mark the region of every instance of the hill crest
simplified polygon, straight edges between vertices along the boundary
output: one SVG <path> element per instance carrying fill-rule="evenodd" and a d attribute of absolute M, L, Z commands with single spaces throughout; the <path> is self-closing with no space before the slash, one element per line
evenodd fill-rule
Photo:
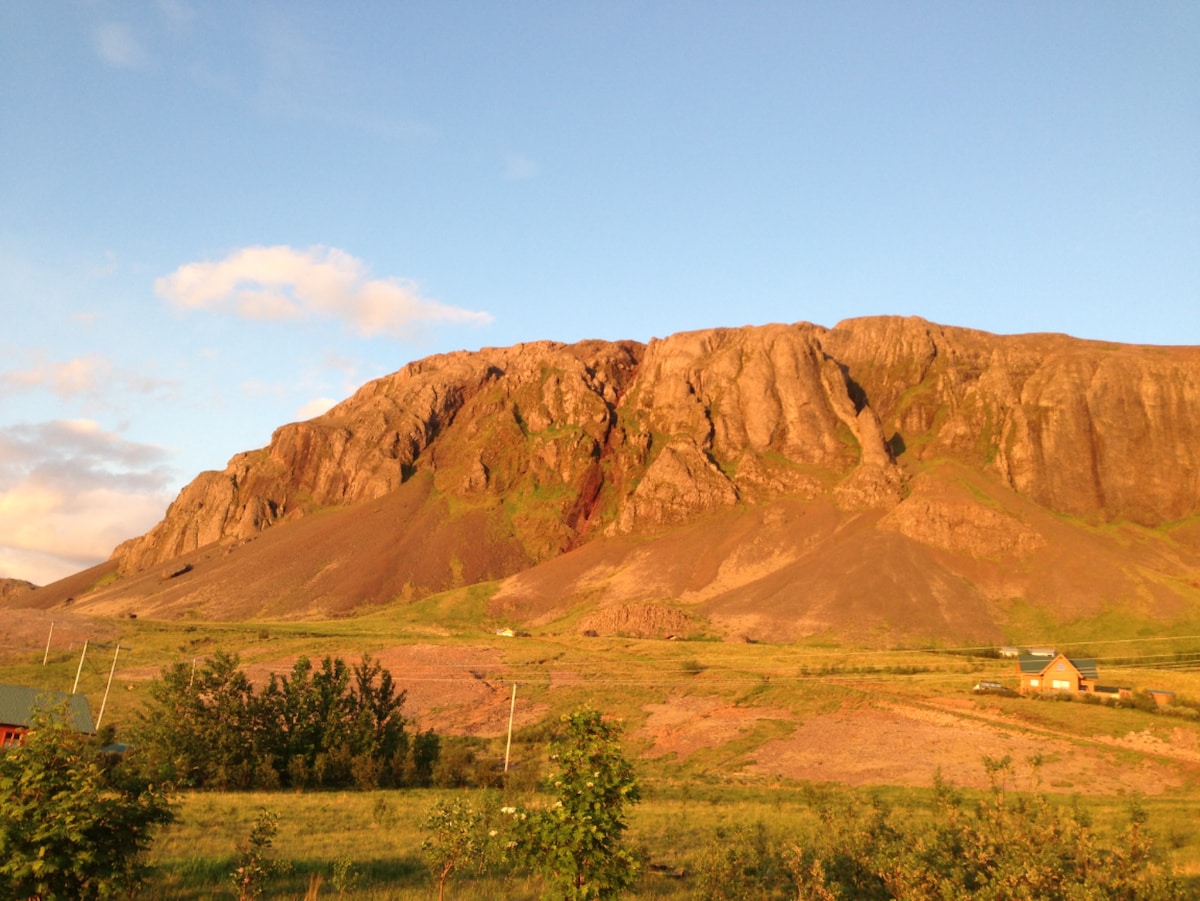
<path fill-rule="evenodd" d="M 1200 510 L 1200 348 L 1119 345 L 1054 335 L 1000 336 L 908 318 L 871 316 L 826 328 L 806 323 L 688 332 L 649 342 L 541 342 L 430 357 L 370 383 L 321 417 L 277 428 L 268 447 L 235 456 L 222 472 L 204 472 L 183 490 L 159 525 L 119 547 L 108 564 L 20 598 L 41 607 L 73 600 L 88 609 L 236 618 L 327 615 L 489 582 L 489 611 L 498 620 L 548 624 L 574 611 L 626 610 L 587 621 L 631 629 L 628 611 L 644 608 L 650 621 L 679 623 L 652 610 L 681 612 L 702 631 L 759 638 L 834 633 L 937 635 L 1000 641 L 1012 629 L 1014 610 L 1032 605 L 1054 619 L 1098 615 L 1116 606 L 1162 622 L 1192 617 L 1200 593 L 1196 515 Z"/>

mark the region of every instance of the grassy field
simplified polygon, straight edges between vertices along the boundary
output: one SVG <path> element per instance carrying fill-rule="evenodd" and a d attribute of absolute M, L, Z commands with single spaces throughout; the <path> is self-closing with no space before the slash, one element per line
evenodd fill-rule
<path fill-rule="evenodd" d="M 279 832 L 273 849 L 278 859 L 293 862 L 292 872 L 272 879 L 269 898 L 304 898 L 315 878 L 320 877 L 319 897 L 404 901 L 436 897 L 436 890 L 421 855 L 421 821 L 432 804 L 448 792 L 415 790 L 395 792 L 284 794 L 194 794 L 184 797 L 179 822 L 167 831 L 154 849 L 155 878 L 145 897 L 160 899 L 236 898 L 231 879 L 236 845 L 249 831 L 258 811 L 265 808 L 279 814 Z M 761 824 L 772 837 L 786 842 L 813 825 L 813 817 L 798 786 L 770 790 L 698 785 L 681 790 L 657 791 L 651 783 L 647 798 L 632 811 L 629 840 L 641 850 L 646 864 L 634 897 L 678 899 L 694 898 L 696 870 L 705 846 L 716 838 L 719 830 Z M 1200 826 L 1193 817 L 1195 799 L 1145 800 L 1153 833 L 1182 871 L 1191 874 L 1191 887 L 1200 891 Z M 540 888 L 534 879 L 465 876 L 451 880 L 447 897 L 459 899 L 536 899 Z M 1101 833 L 1112 834 L 1124 823 L 1128 812 L 1124 801 L 1091 799 L 1086 805 Z M 886 789 L 860 795 L 876 794 L 919 817 L 928 814 L 929 791 Z"/>
<path fill-rule="evenodd" d="M 636 761 L 646 800 L 633 810 L 630 838 L 649 862 L 693 874 L 703 848 L 722 828 L 760 823 L 782 841 L 812 822 L 801 781 L 757 775 L 752 766 L 764 747 L 805 724 L 865 708 L 952 702 L 972 719 L 1003 719 L 1008 728 L 1070 737 L 1086 754 L 1128 735 L 1165 740 L 1182 736 L 1200 750 L 1200 725 L 1193 720 L 1082 704 L 1038 703 L 1018 698 L 974 697 L 969 688 L 982 678 L 1016 684 L 1014 664 L 964 648 L 859 649 L 824 640 L 785 645 L 583 637 L 552 625 L 525 638 L 499 639 L 482 613 L 490 588 L 479 585 L 419 602 L 326 622 L 220 623 L 113 620 L 96 623 L 104 647 L 92 645 L 80 665 L 82 646 L 52 646 L 43 666 L 44 644 L 8 649 L 0 663 L 0 681 L 69 691 L 77 675 L 95 715 L 104 701 L 104 721 L 121 729 L 134 721 L 147 696 L 146 686 L 162 667 L 204 659 L 219 650 L 239 653 L 243 664 L 285 669 L 296 656 L 338 655 L 354 662 L 361 654 L 420 645 L 449 660 L 443 667 L 392 672 L 398 684 L 436 699 L 414 715 L 453 722 L 454 709 L 435 704 L 439 689 L 487 683 L 503 701 L 511 684 L 519 684 L 520 704 L 537 715 L 518 731 L 513 759 L 528 768 L 542 751 L 543 723 L 584 703 L 626 720 L 627 754 Z M 179 822 L 165 832 L 152 853 L 156 877 L 147 898 L 236 898 L 230 879 L 236 848 L 263 807 L 279 814 L 276 854 L 294 865 L 269 896 L 303 898 L 318 877 L 321 897 L 412 899 L 435 896 L 420 854 L 422 818 L 443 792 L 417 790 L 367 793 L 188 794 L 182 798 Z M 1200 895 L 1200 826 L 1193 814 L 1200 799 L 1200 784 L 1194 768 L 1182 768 L 1178 787 L 1142 799 L 1152 831 Z M 1101 660 L 1105 682 L 1171 690 L 1183 697 L 1200 698 L 1200 675 L 1184 669 L 1141 667 L 1136 659 L 1191 649 L 1195 642 L 1182 635 L 1080 647 Z M 689 753 L 654 754 L 646 725 L 667 701 L 762 713 L 729 735 Z M 536 898 L 537 884 L 498 878 L 455 881 L 449 898 Z M 1122 824 L 1131 794 L 1082 797 L 1102 832 L 1114 833 Z M 690 875 L 680 879 L 646 872 L 635 893 L 640 898 L 687 898 L 694 889 Z M 928 809 L 929 786 L 856 788 L 859 797 L 879 794 L 920 816 Z M 1152 750 L 1123 747 L 1113 753 L 1134 772 L 1157 760 Z M 502 757 L 502 739 L 492 737 L 487 752 Z M 1104 666 L 1108 654 L 1123 661 L 1120 666 Z M 1061 804 L 1071 803 L 1073 790 L 1063 790 Z"/>

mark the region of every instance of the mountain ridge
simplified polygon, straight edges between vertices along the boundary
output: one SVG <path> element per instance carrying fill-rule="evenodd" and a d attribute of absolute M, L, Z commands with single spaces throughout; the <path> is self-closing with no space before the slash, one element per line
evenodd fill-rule
<path fill-rule="evenodd" d="M 120 545 L 97 571 L 20 596 L 24 605 L 74 604 L 96 610 L 239 617 L 331 615 L 488 582 L 492 618 L 549 625 L 574 610 L 593 611 L 581 620 L 628 632 L 640 609 L 649 622 L 680 624 L 680 611 L 702 632 L 759 639 L 845 632 L 939 635 L 998 641 L 1011 632 L 1014 609 L 1034 605 L 1052 619 L 1102 615 L 1116 606 L 1160 622 L 1193 618 L 1200 600 L 1200 437 L 1200 348 L 1125 345 L 1053 335 L 1000 336 L 903 317 L 867 317 L 827 328 L 807 323 L 695 331 L 647 342 L 541 342 L 426 357 L 367 385 L 319 418 L 278 428 L 267 447 L 235 456 L 222 472 L 204 472 L 185 488 L 155 528 Z"/>

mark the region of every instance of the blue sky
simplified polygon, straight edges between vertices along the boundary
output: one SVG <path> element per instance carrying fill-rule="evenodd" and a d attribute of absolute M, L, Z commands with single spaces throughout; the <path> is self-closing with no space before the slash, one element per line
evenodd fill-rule
<path fill-rule="evenodd" d="M 1003 333 L 1046 331 L 1137 343 L 1200 344 L 1200 5 L 1193 2 L 926 3 L 406 2 L 8 2 L 0 4 L 0 575 L 45 583 L 105 558 L 117 543 L 152 526 L 184 483 L 241 451 L 265 445 L 274 427 L 319 412 L 366 381 L 431 353 L 540 339 L 649 338 L 697 328 L 903 314 Z"/>

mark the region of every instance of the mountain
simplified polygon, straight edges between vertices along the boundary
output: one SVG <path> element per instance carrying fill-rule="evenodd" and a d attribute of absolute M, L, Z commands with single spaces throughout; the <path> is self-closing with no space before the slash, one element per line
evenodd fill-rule
<path fill-rule="evenodd" d="M 701 331 L 637 342 L 534 343 L 432 356 L 368 384 L 323 416 L 278 428 L 267 447 L 235 456 L 222 472 L 204 472 L 182 491 L 158 526 L 118 547 L 109 562 L 18 599 L 31 607 L 73 603 L 80 611 L 222 618 L 329 616 L 487 582 L 488 612 L 496 621 L 631 634 L 711 634 L 761 640 L 824 634 L 1003 641 L 1024 626 L 1119 615 L 1162 624 L 1192 619 L 1200 606 L 1200 348 L 1130 346 L 1047 334 L 1000 336 L 908 318 L 876 317 L 845 321 L 830 329 L 805 323 Z"/>

